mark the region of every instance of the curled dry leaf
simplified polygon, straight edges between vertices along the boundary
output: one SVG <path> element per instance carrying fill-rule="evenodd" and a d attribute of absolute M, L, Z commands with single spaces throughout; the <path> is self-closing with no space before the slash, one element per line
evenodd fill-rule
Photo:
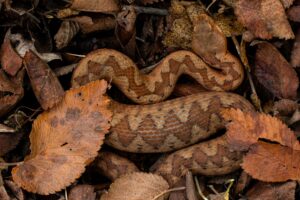
<path fill-rule="evenodd" d="M 266 182 L 283 182 L 289 180 L 299 180 L 300 176 L 299 172 L 300 168 L 299 164 L 300 160 L 300 151 L 285 146 L 263 142 L 258 142 L 250 147 L 249 152 L 244 156 L 242 166 L 243 169 L 254 178 Z"/>
<path fill-rule="evenodd" d="M 294 38 L 294 35 L 286 16 L 284 7 L 280 0 L 240 0 L 235 3 L 234 9 L 239 21 L 250 31 L 257 37 L 263 39 L 270 39 L 274 37 L 277 37 L 281 39 L 290 39 Z"/>
<path fill-rule="evenodd" d="M 116 154 L 109 152 L 100 152 L 95 163 L 101 174 L 102 174 L 111 180 L 114 180 L 126 174 L 129 174 L 135 172 L 139 172 L 139 170 L 135 164 L 126 158 L 120 156 Z"/>
<path fill-rule="evenodd" d="M 71 200 L 95 200 L 96 198 L 96 193 L 94 191 L 94 187 L 91 185 L 76 185 L 76 186 L 72 188 L 69 194 L 68 199 Z"/>
<path fill-rule="evenodd" d="M 33 52 L 29 51 L 25 54 L 24 58 L 24 62 L 31 84 L 32 87 L 36 97 L 39 102 L 44 110 L 46 110 L 52 107 L 58 103 L 59 102 L 60 102 L 63 97 L 64 93 L 64 91 L 58 79 L 54 73 L 48 65 L 42 60 Z"/>
<path fill-rule="evenodd" d="M 104 135 L 108 132 L 111 113 L 108 109 L 109 101 L 104 95 L 106 91 L 107 83 L 104 81 L 95 81 L 81 87 L 67 91 L 63 100 L 56 106 L 50 110 L 39 115 L 33 124 L 30 135 L 31 147 L 31 154 L 26 157 L 24 163 L 12 169 L 12 174 L 13 180 L 24 189 L 31 192 L 42 194 L 51 194 L 64 188 L 76 180 L 84 171 L 86 166 L 97 156 L 97 152 L 103 143 Z"/>
<path fill-rule="evenodd" d="M 293 46 L 293 48 L 291 54 L 291 58 L 290 62 L 293 67 L 300 67 L 300 29 L 299 29 L 296 36 Z M 300 9 L 299 10 L 299 17 L 300 15 Z M 298 7 L 300 8 L 300 6 Z"/>
<path fill-rule="evenodd" d="M 118 12 L 120 9 L 118 0 L 88 0 L 90 1 L 82 0 L 73 0 L 71 7 L 72 9 L 81 11 L 94 12 L 101 12 L 105 13 L 112 12 Z"/>
<path fill-rule="evenodd" d="M 11 43 L 8 37 L 5 37 L 1 47 L 0 56 L 1 65 L 3 70 L 8 74 L 12 76 L 15 76 L 22 66 L 22 59 L 15 51 L 11 44 Z"/>
<path fill-rule="evenodd" d="M 87 34 L 92 32 L 106 30 L 110 30 L 115 28 L 116 21 L 114 17 L 113 16 L 105 15 L 107 16 L 93 17 L 93 18 L 89 16 L 79 16 L 71 18 L 70 18 L 67 20 L 73 21 L 79 24 L 80 28 L 80 30 L 83 34 Z"/>
<path fill-rule="evenodd" d="M 299 80 L 297 74 L 290 64 L 286 60 L 276 48 L 272 44 L 265 42 L 257 44 L 258 48 L 256 52 L 255 59 L 255 74 L 259 82 L 266 88 L 275 96 L 279 98 L 291 99 L 295 99 L 297 95 L 297 91 L 299 83 Z"/>
<path fill-rule="evenodd" d="M 238 151 L 242 151 L 247 150 L 250 146 L 254 144 L 260 139 L 266 139 L 277 142 L 285 146 L 298 150 L 300 150 L 300 145 L 293 131 L 292 131 L 282 122 L 278 119 L 269 115 L 262 113 L 261 114 L 254 112 L 244 112 L 240 110 L 236 109 L 225 109 L 222 113 L 223 117 L 227 120 L 231 122 L 226 125 L 227 131 L 227 141 L 230 145 L 230 148 Z"/>
<path fill-rule="evenodd" d="M 247 199 L 252 200 L 270 199 L 277 200 L 282 200 L 280 199 L 289 200 L 294 200 L 295 198 L 295 192 L 297 184 L 295 181 L 288 181 L 290 182 L 282 183 L 266 183 L 260 182 L 254 185 L 246 194 Z"/>
<path fill-rule="evenodd" d="M 12 109 L 24 95 L 24 91 L 22 86 L 23 84 L 24 70 L 20 70 L 15 77 L 9 77 L 1 68 L 0 71 L 0 117 L 4 115 Z"/>
<path fill-rule="evenodd" d="M 54 37 L 56 43 L 56 47 L 59 49 L 66 47 L 69 43 L 79 31 L 80 29 L 79 25 L 76 22 L 68 20 L 64 20 L 61 24 L 61 25 L 58 31 Z"/>
<path fill-rule="evenodd" d="M 126 175 L 121 177 L 114 181 L 110 187 L 108 193 L 102 195 L 100 200 L 142 200 L 140 199 L 147 200 L 153 200 L 157 196 L 166 191 L 169 187 L 168 183 L 160 176 L 155 174 L 147 173 L 136 172 L 136 173 Z M 168 198 L 164 195 L 159 198 L 156 198 L 156 200 L 162 200 Z"/>

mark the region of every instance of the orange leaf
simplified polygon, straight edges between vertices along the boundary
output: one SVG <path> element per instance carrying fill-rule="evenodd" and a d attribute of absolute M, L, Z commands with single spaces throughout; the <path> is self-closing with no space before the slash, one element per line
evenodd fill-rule
<path fill-rule="evenodd" d="M 262 181 L 269 182 L 283 182 L 289 180 L 300 180 L 300 168 L 299 164 L 300 160 L 300 151 L 291 149 L 291 148 L 276 144 L 272 144 L 264 142 L 258 142 L 258 143 L 250 147 L 250 152 L 243 158 L 242 168 L 254 178 Z"/>
<path fill-rule="evenodd" d="M 65 188 L 83 173 L 86 165 L 90 163 L 97 155 L 97 152 L 102 144 L 104 139 L 104 135 L 108 132 L 110 119 L 112 114 L 108 109 L 109 102 L 108 98 L 102 95 L 106 92 L 107 83 L 104 81 L 95 81 L 79 88 L 68 90 L 65 96 L 61 103 L 54 107 L 50 110 L 41 114 L 34 122 L 30 136 L 31 146 L 31 154 L 25 158 L 24 163 L 12 169 L 13 180 L 20 186 L 28 191 L 43 194 L 50 194 Z"/>
<path fill-rule="evenodd" d="M 247 150 L 251 145 L 256 143 L 260 137 L 262 138 L 277 142 L 285 146 L 287 146 L 296 150 L 300 150 L 300 146 L 298 141 L 293 131 L 292 131 L 282 122 L 278 119 L 274 117 L 264 114 L 260 114 L 253 112 L 243 112 L 240 110 L 230 109 L 226 109 L 222 114 L 225 119 L 231 122 L 226 125 L 227 131 L 227 141 L 232 145 L 229 145 L 232 149 L 237 150 Z"/>
<path fill-rule="evenodd" d="M 116 12 L 120 10 L 119 3 L 119 1 L 117 0 L 88 0 L 90 1 L 82 0 L 73 0 L 72 3 L 71 8 L 77 10 L 81 11 L 94 12 Z"/>

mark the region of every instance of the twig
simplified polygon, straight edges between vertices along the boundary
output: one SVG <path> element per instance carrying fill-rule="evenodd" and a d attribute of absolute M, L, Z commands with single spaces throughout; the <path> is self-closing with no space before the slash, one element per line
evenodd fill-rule
<path fill-rule="evenodd" d="M 197 178 L 198 177 L 194 177 L 195 182 L 198 193 L 203 200 L 208 200 L 208 198 L 206 198 L 202 191 L 200 187 L 199 182 Z"/>
<path fill-rule="evenodd" d="M 74 70 L 78 63 L 73 63 L 75 64 L 72 64 L 60 67 L 55 69 L 54 72 L 56 75 L 56 76 L 60 77 L 58 76 L 62 76 L 72 72 Z"/>
<path fill-rule="evenodd" d="M 195 184 L 193 179 L 193 175 L 191 171 L 188 171 L 186 174 L 186 191 L 187 199 L 190 200 L 196 200 L 198 199 L 196 195 L 195 188 Z"/>
<path fill-rule="evenodd" d="M 167 190 L 164 191 L 153 198 L 152 199 L 152 200 L 156 200 L 160 198 L 162 196 L 166 194 L 171 192 L 184 190 L 187 188 L 185 187 L 176 187 L 178 188 L 174 188 Z"/>
<path fill-rule="evenodd" d="M 251 90 L 251 99 L 257 109 L 259 109 L 260 112 L 262 112 L 261 103 L 256 91 L 253 81 L 250 71 L 251 71 L 251 68 L 248 61 L 246 53 L 246 44 L 244 40 L 241 41 L 241 47 L 239 44 L 235 36 L 232 36 L 232 39 L 234 43 L 239 56 L 245 68 L 247 77 L 249 81 Z"/>
<path fill-rule="evenodd" d="M 18 162 L 8 163 L 0 163 L 0 168 L 4 167 L 17 166 L 23 164 L 23 160 L 22 162 Z"/>
<path fill-rule="evenodd" d="M 139 14 L 143 13 L 146 14 L 159 15 L 164 16 L 168 15 L 168 11 L 165 9 L 156 8 L 150 7 L 134 6 L 133 6 L 136 12 Z M 125 5 L 124 7 L 123 5 L 123 9 L 128 9 L 129 6 Z"/>

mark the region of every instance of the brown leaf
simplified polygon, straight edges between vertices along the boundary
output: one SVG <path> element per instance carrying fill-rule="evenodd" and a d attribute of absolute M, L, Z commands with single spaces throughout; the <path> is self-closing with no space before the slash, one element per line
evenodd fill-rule
<path fill-rule="evenodd" d="M 266 183 L 260 182 L 254 185 L 246 194 L 247 199 L 250 200 L 260 200 L 265 199 L 265 200 L 269 199 L 276 200 L 294 200 L 295 198 L 295 193 L 296 187 L 297 185 L 295 181 L 288 181 L 290 182 L 282 183 Z"/>
<path fill-rule="evenodd" d="M 255 59 L 255 74 L 259 82 L 266 88 L 275 96 L 279 98 L 291 99 L 295 99 L 297 95 L 297 91 L 299 83 L 299 80 L 296 72 L 286 60 L 274 46 L 269 43 L 264 42 L 257 44 L 258 48 L 256 52 Z"/>
<path fill-rule="evenodd" d="M 137 173 L 130 174 L 123 176 L 112 183 L 108 192 L 101 196 L 101 200 L 142 200 L 140 199 L 147 200 L 151 200 L 155 197 L 163 192 L 169 188 L 168 184 L 161 176 L 149 173 L 135 172 Z M 166 199 L 166 194 L 160 198 L 157 198 L 157 200 L 161 200 Z"/>
<path fill-rule="evenodd" d="M 4 71 L 0 68 L 0 117 L 4 115 L 12 109 L 24 95 L 24 91 L 22 86 L 23 84 L 24 70 L 19 71 L 15 77 L 10 77 L 6 75 Z"/>
<path fill-rule="evenodd" d="M 13 180 L 24 189 L 31 192 L 42 194 L 47 194 L 54 193 L 64 188 L 77 179 L 84 171 L 86 166 L 97 156 L 97 152 L 104 141 L 104 136 L 108 131 L 112 113 L 108 110 L 109 99 L 103 95 L 106 91 L 107 84 L 104 80 L 92 82 L 82 87 L 67 91 L 63 100 L 56 106 L 49 110 L 39 115 L 33 124 L 30 135 L 31 147 L 31 154 L 25 158 L 24 163 L 12 169 L 12 174 Z"/>
<path fill-rule="evenodd" d="M 289 19 L 296 22 L 300 22 L 300 5 L 295 5 L 297 6 L 293 6 L 290 8 L 289 9 L 287 12 L 288 16 Z"/>
<path fill-rule="evenodd" d="M 90 1 L 82 0 L 73 0 L 71 7 L 72 9 L 81 11 L 94 12 L 116 12 L 120 10 L 119 3 L 119 1 L 117 0 L 88 0 Z"/>
<path fill-rule="evenodd" d="M 63 97 L 64 93 L 64 91 L 58 79 L 50 67 L 35 54 L 31 51 L 28 51 L 25 55 L 24 59 L 24 63 L 29 77 L 31 82 L 31 85 L 37 99 L 41 105 L 44 110 L 46 110 L 52 107 L 58 103 L 59 102 L 60 102 Z"/>
<path fill-rule="evenodd" d="M 284 8 L 288 8 L 293 4 L 294 0 L 280 0 L 284 7 Z"/>
<path fill-rule="evenodd" d="M 6 188 L 8 188 L 10 192 L 11 196 L 11 200 L 15 200 L 15 199 L 19 200 L 23 200 L 25 199 L 24 196 L 22 189 L 16 185 L 13 181 L 7 180 L 6 179 L 5 184 Z"/>
<path fill-rule="evenodd" d="M 281 39 L 290 39 L 294 38 L 294 35 L 286 16 L 285 13 L 284 7 L 280 1 L 280 0 L 240 0 L 235 3 L 234 9 L 239 21 L 249 30 L 257 37 L 263 39 L 270 39 L 274 37 L 277 37 Z"/>
<path fill-rule="evenodd" d="M 76 186 L 72 188 L 69 194 L 68 199 L 71 200 L 95 200 L 96 198 L 96 193 L 94 191 L 94 187 L 91 185 L 76 185 Z"/>
<path fill-rule="evenodd" d="M 80 29 L 79 25 L 76 22 L 68 20 L 64 20 L 61 24 L 59 29 L 55 36 L 54 37 L 56 43 L 56 47 L 59 49 L 66 47 L 69 43 L 79 31 Z"/>
<path fill-rule="evenodd" d="M 70 18 L 67 20 L 73 21 L 79 24 L 80 28 L 80 31 L 85 34 L 91 33 L 97 31 L 101 31 L 114 29 L 115 27 L 116 21 L 114 17 L 107 15 L 108 16 L 92 17 L 94 18 L 87 16 L 79 16 L 71 18 Z"/>
<path fill-rule="evenodd" d="M 283 123 L 278 119 L 269 115 L 252 112 L 243 112 L 237 109 L 227 109 L 222 112 L 223 117 L 227 120 L 231 122 L 226 125 L 227 131 L 227 142 L 230 143 L 230 148 L 239 151 L 247 150 L 251 145 L 256 143 L 260 138 L 266 139 L 277 142 L 283 145 L 287 146 L 296 150 L 300 150 L 300 145 L 293 131 L 292 131 Z"/>
<path fill-rule="evenodd" d="M 8 37 L 5 37 L 1 47 L 0 55 L 1 65 L 3 70 L 7 73 L 12 76 L 15 76 L 22 66 L 22 59 L 15 51 L 11 44 L 11 43 Z"/>
<path fill-rule="evenodd" d="M 288 115 L 292 114 L 297 110 L 298 106 L 297 102 L 292 100 L 286 99 L 281 99 L 281 100 L 274 102 L 273 110 L 276 114 L 277 111 L 280 115 Z"/>
<path fill-rule="evenodd" d="M 291 54 L 291 58 L 290 62 L 293 67 L 300 67 L 300 29 L 298 29 L 298 31 L 296 35 L 295 42 L 294 40 L 293 48 Z M 299 10 L 299 17 L 300 15 L 300 9 Z M 298 7 L 300 8 L 300 6 Z"/>
<path fill-rule="evenodd" d="M 243 169 L 254 178 L 262 181 L 269 182 L 283 182 L 289 180 L 300 180 L 300 173 L 299 175 L 300 168 L 299 164 L 300 160 L 300 151 L 287 147 L 278 144 L 274 144 L 263 142 L 259 142 L 251 146 L 249 151 L 245 157 L 244 155 L 242 166 Z"/>
<path fill-rule="evenodd" d="M 126 174 L 132 173 L 134 172 L 138 172 L 139 170 L 135 164 L 129 160 L 116 154 L 109 152 L 100 152 L 95 163 L 101 174 L 110 179 L 110 180 L 114 180 Z"/>
<path fill-rule="evenodd" d="M 23 135 L 23 132 L 10 133 L 0 132 L 0 156 L 2 156 L 4 155 L 16 147 Z"/>

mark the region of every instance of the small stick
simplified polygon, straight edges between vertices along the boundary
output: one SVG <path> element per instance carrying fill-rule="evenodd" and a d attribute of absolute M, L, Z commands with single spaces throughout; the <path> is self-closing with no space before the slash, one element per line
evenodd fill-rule
<path fill-rule="evenodd" d="M 176 187 L 178 188 L 174 188 L 167 190 L 164 191 L 153 198 L 152 199 L 152 200 L 156 200 L 160 198 L 162 196 L 166 194 L 171 192 L 184 190 L 187 188 L 185 187 Z"/>
<path fill-rule="evenodd" d="M 198 181 L 197 177 L 194 177 L 195 182 L 198 193 L 203 200 L 208 200 L 210 199 L 206 198 L 202 191 L 200 187 L 199 181 Z"/>
<path fill-rule="evenodd" d="M 186 174 L 186 191 L 187 199 L 190 200 L 198 200 L 197 195 L 196 197 L 195 184 L 193 179 L 193 175 L 191 171 L 188 171 Z"/>

